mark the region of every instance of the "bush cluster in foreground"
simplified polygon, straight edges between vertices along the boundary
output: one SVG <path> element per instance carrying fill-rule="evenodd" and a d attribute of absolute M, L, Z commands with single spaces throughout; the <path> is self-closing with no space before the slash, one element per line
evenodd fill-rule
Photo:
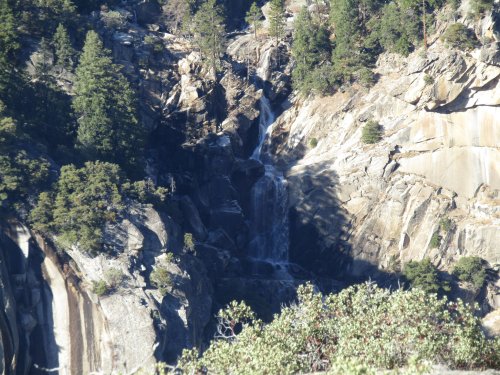
<path fill-rule="evenodd" d="M 258 320 L 244 303 L 234 303 L 227 309 L 219 313 L 219 334 L 200 358 L 195 350 L 186 350 L 178 365 L 187 373 L 242 374 L 286 374 L 325 371 L 332 373 L 372 373 L 376 370 L 406 369 L 413 373 L 422 371 L 422 365 L 427 363 L 442 364 L 452 368 L 468 369 L 477 368 L 498 368 L 500 364 L 500 340 L 488 340 L 481 330 L 479 318 L 474 316 L 472 307 L 460 301 L 453 302 L 418 289 L 389 291 L 368 283 L 348 288 L 335 295 L 322 296 L 309 284 L 298 288 L 298 303 L 285 308 L 267 326 Z"/>

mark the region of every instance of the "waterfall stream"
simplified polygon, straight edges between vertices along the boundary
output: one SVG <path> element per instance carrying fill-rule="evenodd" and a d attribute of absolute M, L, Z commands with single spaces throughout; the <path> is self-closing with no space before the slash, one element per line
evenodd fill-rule
<path fill-rule="evenodd" d="M 285 177 L 273 164 L 272 159 L 264 146 L 270 140 L 275 121 L 275 117 L 269 100 L 263 92 L 260 102 L 259 137 L 259 142 L 250 158 L 262 161 L 265 168 L 265 173 L 254 185 L 251 191 L 250 222 L 250 233 L 249 256 L 256 260 L 271 263 L 274 267 L 276 276 L 290 278 L 286 270 L 288 262 L 289 232 L 288 217 L 288 195 Z M 271 48 L 262 55 L 256 75 L 264 82 L 268 79 L 270 68 Z"/>

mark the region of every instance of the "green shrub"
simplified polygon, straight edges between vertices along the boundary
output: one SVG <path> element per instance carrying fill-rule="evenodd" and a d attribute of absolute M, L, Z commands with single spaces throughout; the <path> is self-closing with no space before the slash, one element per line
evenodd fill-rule
<path fill-rule="evenodd" d="M 436 232 L 434 232 L 432 236 L 429 244 L 430 248 L 437 248 L 440 246 L 442 238 L 437 230 Z"/>
<path fill-rule="evenodd" d="M 314 148 L 318 145 L 318 141 L 317 138 L 311 138 L 309 142 L 309 146 L 312 148 Z"/>
<path fill-rule="evenodd" d="M 37 206 L 32 211 L 30 219 L 34 229 L 44 232 L 53 232 L 62 246 L 78 245 L 79 249 L 93 255 L 105 250 L 103 240 L 103 232 L 106 224 L 113 223 L 120 219 L 130 198 L 145 202 L 161 203 L 166 197 L 166 190 L 162 188 L 156 188 L 150 180 L 131 183 L 126 178 L 118 165 L 109 163 L 96 161 L 97 162 L 86 162 L 83 168 L 77 168 L 73 165 L 62 166 L 60 176 L 54 188 L 53 194 L 45 193 L 40 194 Z"/>
<path fill-rule="evenodd" d="M 108 286 L 104 280 L 98 280 L 100 281 L 95 281 L 91 282 L 93 283 L 92 291 L 98 296 L 103 296 L 107 294 L 110 290 L 109 286 Z"/>
<path fill-rule="evenodd" d="M 101 14 L 101 18 L 107 28 L 114 29 L 121 29 L 125 27 L 127 23 L 127 18 L 119 12 L 118 11 L 114 11 L 110 10 L 112 11 L 102 12 Z"/>
<path fill-rule="evenodd" d="M 150 35 L 146 35 L 144 38 L 144 43 L 147 45 L 152 47 L 154 52 L 158 52 L 156 53 L 162 52 L 164 47 L 161 41 L 161 40 Z"/>
<path fill-rule="evenodd" d="M 193 252 L 195 249 L 195 244 L 193 235 L 190 233 L 185 233 L 184 236 L 184 250 L 188 251 L 189 252 Z"/>
<path fill-rule="evenodd" d="M 358 70 L 356 74 L 358 80 L 361 85 L 367 88 L 368 88 L 372 87 L 375 83 L 375 76 L 372 70 L 368 68 L 364 67 L 363 67 Z"/>
<path fill-rule="evenodd" d="M 25 143 L 27 139 L 23 139 L 23 135 L 19 131 L 19 127 L 15 120 L 9 117 L 3 117 L 1 112 L 5 109 L 4 103 L 0 102 L 0 208 L 7 206 L 11 206 L 21 200 L 25 200 L 31 194 L 41 189 L 48 180 L 49 170 L 49 164 L 45 159 L 35 157 L 26 151 L 19 143 L 22 139 Z"/>
<path fill-rule="evenodd" d="M 474 49 L 478 45 L 478 41 L 473 30 L 467 28 L 464 24 L 460 23 L 456 23 L 449 26 L 441 38 L 445 43 L 445 44 L 451 48 L 455 48 L 463 50 L 469 50 Z"/>
<path fill-rule="evenodd" d="M 452 368 L 468 368 L 497 367 L 500 363 L 499 341 L 488 340 L 481 329 L 480 319 L 474 316 L 472 309 L 461 301 L 451 303 L 417 289 L 406 291 L 401 290 L 391 291 L 367 284 L 350 287 L 335 295 L 323 296 L 315 293 L 313 285 L 308 284 L 298 288 L 298 303 L 282 309 L 267 326 L 252 318 L 252 314 L 239 304 L 232 305 L 228 311 L 219 314 L 219 332 L 226 332 L 215 339 L 199 359 L 196 350 L 186 350 L 178 365 L 188 373 L 204 372 L 218 374 L 286 374 L 327 372 L 333 374 L 367 374 L 383 373 L 384 369 L 404 368 L 422 369 L 422 364 L 426 361 L 443 364 Z M 234 305 L 243 313 L 243 319 L 233 318 Z M 230 329 L 237 324 L 241 324 L 241 332 L 235 335 Z"/>
<path fill-rule="evenodd" d="M 383 131 L 379 123 L 373 120 L 369 120 L 363 128 L 362 131 L 362 135 L 361 140 L 362 138 L 363 143 L 369 144 L 373 144 L 379 142 L 382 138 Z"/>
<path fill-rule="evenodd" d="M 472 13 L 477 17 L 479 17 L 488 12 L 493 8 L 494 1 L 492 0 L 473 0 L 471 1 L 471 5 Z"/>
<path fill-rule="evenodd" d="M 431 263 L 430 259 L 427 258 L 421 261 L 411 261 L 403 267 L 403 274 L 413 288 L 421 289 L 428 293 L 437 293 L 441 291 L 447 291 L 447 285 L 439 279 L 437 268 Z"/>
<path fill-rule="evenodd" d="M 105 272 L 104 276 L 107 281 L 109 286 L 113 289 L 117 289 L 124 282 L 125 278 L 125 274 L 120 269 L 114 268 L 110 268 Z"/>
<path fill-rule="evenodd" d="M 470 257 L 463 257 L 456 263 L 454 268 L 452 272 L 459 280 L 466 282 L 472 283 L 476 289 L 480 289 L 485 284 L 486 276 L 485 261 L 479 257 L 472 256 Z"/>
<path fill-rule="evenodd" d="M 151 284 L 158 289 L 162 296 L 167 295 L 169 290 L 173 284 L 169 273 L 165 265 L 160 264 L 151 272 L 150 277 Z"/>
<path fill-rule="evenodd" d="M 426 85 L 430 85 L 434 83 L 434 78 L 431 76 L 427 74 L 424 77 L 424 81 Z"/>
<path fill-rule="evenodd" d="M 439 224 L 440 230 L 444 232 L 445 233 L 449 232 L 451 229 L 453 224 L 452 220 L 447 217 L 440 219 Z"/>

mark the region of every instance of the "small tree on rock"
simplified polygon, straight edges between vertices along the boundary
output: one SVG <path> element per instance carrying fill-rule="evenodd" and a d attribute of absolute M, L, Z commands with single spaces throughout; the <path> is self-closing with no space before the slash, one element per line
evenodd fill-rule
<path fill-rule="evenodd" d="M 73 70 L 74 57 L 76 53 L 71 44 L 69 36 L 67 31 L 65 27 L 61 24 L 59 24 L 53 37 L 52 42 L 53 47 L 54 45 L 56 60 L 56 64 L 61 67 L 69 71 Z"/>
<path fill-rule="evenodd" d="M 286 22 L 284 3 L 283 0 L 270 0 L 269 23 L 269 35 L 276 39 L 276 43 L 278 44 L 282 38 L 284 34 Z"/>
<path fill-rule="evenodd" d="M 195 15 L 193 21 L 194 36 L 195 42 L 200 50 L 203 58 L 207 65 L 211 68 L 215 78 L 220 65 L 220 57 L 223 52 L 225 29 L 223 10 L 217 3 L 216 0 L 206 0 L 200 7 L 198 11 Z"/>

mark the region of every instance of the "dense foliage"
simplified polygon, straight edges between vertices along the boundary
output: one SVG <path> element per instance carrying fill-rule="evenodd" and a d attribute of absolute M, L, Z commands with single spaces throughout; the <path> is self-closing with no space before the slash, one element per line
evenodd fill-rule
<path fill-rule="evenodd" d="M 90 31 L 87 35 L 81 58 L 76 70 L 75 95 L 73 102 L 73 107 L 78 116 L 78 125 L 77 137 L 79 146 L 89 159 L 109 161 L 131 168 L 138 166 L 142 148 L 143 131 L 137 119 L 135 112 L 135 101 L 134 94 L 126 78 L 120 71 L 120 67 L 113 63 L 109 52 L 104 47 L 97 33 Z"/>
<path fill-rule="evenodd" d="M 284 308 L 268 326 L 256 319 L 250 309 L 243 304 L 233 304 L 226 310 L 219 313 L 219 335 L 199 359 L 195 351 L 186 351 L 181 361 L 181 367 L 190 371 L 206 370 L 210 373 L 235 374 L 306 373 L 323 370 L 338 373 L 358 367 L 359 373 L 372 373 L 369 369 L 388 369 L 399 368 L 426 361 L 445 364 L 453 368 L 471 368 L 496 367 L 500 365 L 500 342 L 486 339 L 481 329 L 479 319 L 474 316 L 472 307 L 460 301 L 453 302 L 430 295 L 419 289 L 407 291 L 399 290 L 392 292 L 376 287 L 372 283 L 348 288 L 337 294 L 324 297 L 314 292 L 313 285 L 301 286 L 298 291 L 298 304 Z"/>
<path fill-rule="evenodd" d="M 83 168 L 77 168 L 73 165 L 66 165 L 61 168 L 61 174 L 53 191 L 49 193 L 45 192 L 40 194 L 37 206 L 31 211 L 31 219 L 34 229 L 47 233 L 52 232 L 58 237 L 58 241 L 65 246 L 77 245 L 82 250 L 94 254 L 103 250 L 103 233 L 106 225 L 117 221 L 123 213 L 126 206 L 126 201 L 134 199 L 144 202 L 161 202 L 165 197 L 166 190 L 160 188 L 156 188 L 149 181 L 141 181 L 130 183 L 118 165 L 105 162 L 87 162 Z"/>
<path fill-rule="evenodd" d="M 369 144 L 373 144 L 378 142 L 382 139 L 382 135 L 383 133 L 382 128 L 379 124 L 379 123 L 373 120 L 370 120 L 363 126 L 362 131 L 362 136 L 361 138 L 364 143 Z"/>
<path fill-rule="evenodd" d="M 269 35 L 275 39 L 278 44 L 284 34 L 286 21 L 285 17 L 284 0 L 270 0 L 269 15 Z"/>
<path fill-rule="evenodd" d="M 370 86 L 376 81 L 372 69 L 378 55 L 384 51 L 395 52 L 406 56 L 420 46 L 427 48 L 427 35 L 434 26 L 434 12 L 446 4 L 443 0 L 394 0 L 390 1 L 370 0 L 331 0 L 324 3 L 329 10 L 329 19 L 325 19 L 325 10 L 316 3 L 312 6 L 304 7 L 294 22 L 292 53 L 295 58 L 296 66 L 293 72 L 293 80 L 295 88 L 306 94 L 313 92 L 326 95 L 346 83 L 358 82 L 365 86 Z M 452 48 L 468 49 L 476 47 L 478 43 L 473 31 L 468 29 L 462 24 L 450 25 L 443 38 L 446 44 Z M 472 7 L 478 15 L 493 6 L 490 1 L 473 0 Z"/>
<path fill-rule="evenodd" d="M 223 51 L 225 30 L 223 11 L 223 8 L 217 4 L 216 0 L 206 0 L 200 7 L 193 19 L 193 32 L 196 43 L 202 54 L 203 59 L 212 70 L 215 75 L 220 65 L 220 59 Z"/>
<path fill-rule="evenodd" d="M 429 258 L 427 258 L 421 261 L 411 261 L 406 264 L 403 269 L 403 275 L 409 282 L 412 287 L 420 289 L 428 293 L 440 293 L 449 291 L 448 283 L 440 277 L 437 267 L 433 265 Z"/>
<path fill-rule="evenodd" d="M 465 50 L 470 50 L 474 48 L 478 45 L 478 41 L 473 30 L 467 28 L 464 24 L 460 23 L 454 23 L 449 26 L 443 35 L 442 39 L 445 43 L 451 47 L 460 49 Z"/>
<path fill-rule="evenodd" d="M 458 279 L 462 281 L 471 283 L 476 289 L 480 289 L 485 283 L 487 274 L 486 275 L 485 261 L 479 257 L 463 257 L 459 259 L 457 263 L 456 263 L 452 272 Z"/>

